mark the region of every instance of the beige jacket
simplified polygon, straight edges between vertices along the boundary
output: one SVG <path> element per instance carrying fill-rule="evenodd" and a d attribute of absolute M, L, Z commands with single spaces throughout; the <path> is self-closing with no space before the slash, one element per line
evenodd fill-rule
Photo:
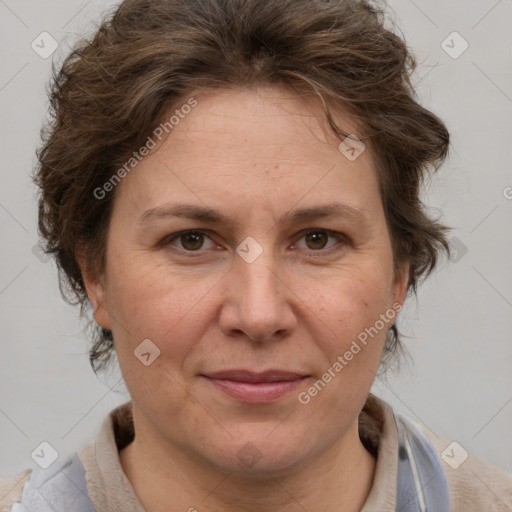
<path fill-rule="evenodd" d="M 77 453 L 84 467 L 89 497 L 97 512 L 143 512 L 144 510 L 120 465 L 119 451 L 133 439 L 133 428 L 130 401 L 112 411 L 105 420 L 96 439 Z M 464 462 L 454 469 L 461 461 L 460 454 L 451 444 L 415 424 L 430 441 L 440 455 L 444 453 L 443 464 L 447 476 L 453 512 L 512 512 L 512 476 L 500 469 L 470 454 Z M 376 471 L 373 485 L 361 512 L 395 512 L 396 495 L 398 442 L 393 410 L 388 404 L 370 394 L 359 419 L 360 436 L 367 449 L 377 457 Z M 20 500 L 23 489 L 30 477 L 30 469 L 10 479 L 0 483 L 0 512 L 10 512 L 14 504 Z"/>

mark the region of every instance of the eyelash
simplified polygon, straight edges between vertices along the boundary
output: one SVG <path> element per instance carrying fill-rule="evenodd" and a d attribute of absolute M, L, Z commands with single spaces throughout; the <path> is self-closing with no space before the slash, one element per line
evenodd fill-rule
<path fill-rule="evenodd" d="M 347 244 L 348 242 L 346 235 L 337 232 L 319 228 L 310 228 L 299 233 L 300 237 L 297 239 L 300 240 L 311 233 L 324 233 L 331 237 L 336 237 L 343 244 Z M 208 231 L 200 230 L 186 230 L 170 235 L 163 240 L 160 245 L 165 246 L 171 245 L 174 241 L 188 234 L 198 234 L 203 235 L 209 238 Z M 329 254 L 334 251 L 342 249 L 336 245 L 328 249 L 306 250 L 309 253 L 315 254 L 320 253 Z M 201 256 L 203 251 L 200 249 L 193 251 L 177 247 L 177 250 L 193 257 Z"/>

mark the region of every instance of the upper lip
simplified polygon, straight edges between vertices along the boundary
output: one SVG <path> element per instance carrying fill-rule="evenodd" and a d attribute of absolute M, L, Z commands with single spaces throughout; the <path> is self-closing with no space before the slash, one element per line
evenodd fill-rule
<path fill-rule="evenodd" d="M 233 370 L 227 370 L 205 374 L 204 376 L 215 379 L 229 380 L 243 382 L 267 382 L 290 381 L 299 379 L 308 376 L 299 373 L 282 370 L 269 370 L 261 372 L 255 372 L 243 369 L 235 369 Z"/>

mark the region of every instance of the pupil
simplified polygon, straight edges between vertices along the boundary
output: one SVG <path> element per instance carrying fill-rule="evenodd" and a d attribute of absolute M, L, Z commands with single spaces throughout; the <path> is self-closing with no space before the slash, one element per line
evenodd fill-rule
<path fill-rule="evenodd" d="M 202 246 L 201 237 L 203 235 L 196 233 L 192 233 L 184 236 L 185 241 L 184 246 L 189 249 L 198 249 Z M 187 243 L 191 240 L 192 240 L 192 244 Z M 197 243 L 194 243 L 194 237 L 195 238 L 195 242 Z"/>
<path fill-rule="evenodd" d="M 325 233 L 317 232 L 313 233 L 311 233 L 306 236 L 310 237 L 308 238 L 313 241 L 313 244 L 315 244 L 319 242 L 321 243 L 321 247 L 319 248 L 323 248 L 325 245 Z M 322 245 L 321 241 L 323 240 L 318 240 L 322 238 L 323 238 L 324 243 Z M 315 247 L 318 248 L 320 247 Z"/>

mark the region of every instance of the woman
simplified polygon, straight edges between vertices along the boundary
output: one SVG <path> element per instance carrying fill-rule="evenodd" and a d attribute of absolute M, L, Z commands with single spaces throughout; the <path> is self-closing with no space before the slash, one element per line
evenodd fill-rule
<path fill-rule="evenodd" d="M 440 251 L 449 251 L 445 227 L 423 213 L 418 187 L 426 172 L 444 162 L 450 138 L 442 121 L 416 102 L 408 79 L 415 63 L 402 40 L 384 27 L 383 14 L 365 2 L 321 0 L 125 0 L 89 41 L 78 44 L 54 78 L 51 98 L 54 118 L 45 135 L 35 179 L 40 191 L 39 230 L 60 268 L 61 283 L 86 311 L 90 305 L 97 328 L 89 359 L 97 372 L 116 354 L 131 401 L 111 412 L 95 441 L 69 459 L 43 470 L 25 472 L 2 484 L 3 511 L 293 511 L 297 510 L 392 511 L 506 510 L 512 506 L 512 477 L 422 429 L 369 392 L 376 374 L 400 348 L 396 318 L 406 298 L 435 267 Z"/>

